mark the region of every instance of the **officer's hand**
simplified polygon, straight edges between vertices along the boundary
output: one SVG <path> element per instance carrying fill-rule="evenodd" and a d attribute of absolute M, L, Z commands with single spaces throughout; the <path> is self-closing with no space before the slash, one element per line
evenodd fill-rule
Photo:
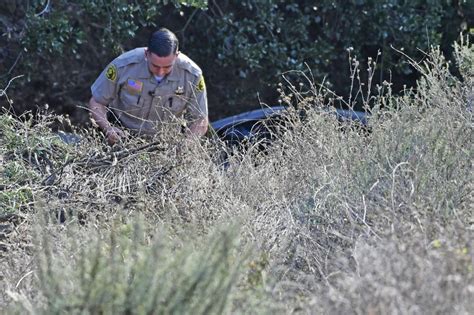
<path fill-rule="evenodd" d="M 110 146 L 121 140 L 121 138 L 125 137 L 125 135 L 124 131 L 117 127 L 110 126 L 105 132 L 107 140 Z"/>

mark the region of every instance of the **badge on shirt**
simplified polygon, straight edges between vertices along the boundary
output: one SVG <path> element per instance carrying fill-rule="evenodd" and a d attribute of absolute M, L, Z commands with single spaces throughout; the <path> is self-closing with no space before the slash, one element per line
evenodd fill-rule
<path fill-rule="evenodd" d="M 178 86 L 178 87 L 175 91 L 175 95 L 183 95 L 184 93 L 184 87 L 180 86 Z"/>
<path fill-rule="evenodd" d="M 143 89 L 143 82 L 136 80 L 132 79 L 128 79 L 127 82 L 126 88 L 129 93 L 132 94 L 141 94 L 141 93 Z"/>
<path fill-rule="evenodd" d="M 198 92 L 202 92 L 206 88 L 205 84 L 204 77 L 201 75 L 200 79 L 196 87 L 196 89 Z"/>
<path fill-rule="evenodd" d="M 115 82 L 115 81 L 117 77 L 117 69 L 115 65 L 114 64 L 110 64 L 106 70 L 105 74 L 107 79 L 113 82 Z"/>

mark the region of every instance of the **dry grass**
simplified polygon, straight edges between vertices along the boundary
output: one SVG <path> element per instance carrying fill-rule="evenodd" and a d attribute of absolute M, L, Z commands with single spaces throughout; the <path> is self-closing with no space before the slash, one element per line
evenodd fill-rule
<path fill-rule="evenodd" d="M 423 65 L 413 65 L 424 74 L 417 88 L 397 97 L 390 95 L 388 83 L 374 95 L 364 91 L 363 102 L 373 107 L 369 133 L 350 123 L 341 126 L 330 114 L 317 109 L 327 105 L 327 92 L 305 81 L 297 90 L 289 81 L 289 93 L 282 92 L 283 100 L 305 110 L 304 121 L 296 111 L 289 111 L 287 129 L 263 153 L 257 144 L 242 152 L 233 152 L 224 167 L 221 159 L 224 146 L 216 140 L 190 141 L 169 135 L 148 139 L 130 138 L 118 148 L 106 148 L 98 135 L 82 133 L 82 142 L 74 147 L 55 140 L 46 119 L 35 125 L 17 122 L 6 115 L 1 115 L 2 198 L 3 216 L 10 214 L 9 230 L 1 241 L 5 248 L 0 261 L 2 285 L 1 303 L 8 312 L 73 313 L 356 313 L 444 313 L 468 314 L 473 311 L 470 301 L 474 299 L 473 210 L 473 111 L 468 105 L 474 94 L 472 68 L 474 51 L 468 42 L 456 47 L 463 79 L 453 77 L 438 50 L 433 50 Z"/>

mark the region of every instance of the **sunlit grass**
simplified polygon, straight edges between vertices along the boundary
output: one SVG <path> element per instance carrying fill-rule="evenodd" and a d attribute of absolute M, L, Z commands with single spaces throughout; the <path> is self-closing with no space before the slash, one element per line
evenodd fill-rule
<path fill-rule="evenodd" d="M 21 214 L 20 222 L 11 223 L 17 230 L 4 235 L 3 240 L 8 246 L 1 259 L 1 277 L 6 289 L 0 297 L 4 308 L 10 312 L 71 313 L 294 313 L 469 313 L 474 293 L 473 248 L 472 228 L 474 223 L 473 144 L 473 111 L 469 106 L 473 91 L 472 63 L 474 54 L 469 42 L 456 47 L 462 78 L 450 75 L 448 64 L 435 48 L 423 65 L 413 65 L 424 75 L 417 88 L 395 97 L 387 90 L 364 91 L 363 101 L 372 114 L 367 128 L 348 122 L 340 125 L 332 114 L 321 110 L 339 98 L 302 78 L 297 90 L 292 82 L 281 90 L 283 100 L 299 109 L 290 111 L 274 142 L 263 151 L 261 146 L 249 144 L 244 151 L 226 152 L 227 162 L 222 164 L 222 144 L 215 140 L 186 140 L 180 136 L 161 135 L 151 139 L 130 138 L 115 148 L 107 147 L 100 136 L 91 131 L 81 133 L 82 141 L 74 147 L 56 143 L 46 124 L 22 125 L 2 115 L 7 131 L 2 131 L 2 188 L 0 202 L 11 213 Z M 23 188 L 24 202 L 16 202 Z"/>

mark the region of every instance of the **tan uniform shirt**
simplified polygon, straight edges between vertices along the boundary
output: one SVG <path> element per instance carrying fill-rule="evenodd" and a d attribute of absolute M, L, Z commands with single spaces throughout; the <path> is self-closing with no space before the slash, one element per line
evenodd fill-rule
<path fill-rule="evenodd" d="M 188 57 L 180 53 L 171 71 L 159 84 L 149 69 L 145 56 L 145 48 L 137 48 L 119 56 L 108 65 L 92 85 L 91 89 L 94 99 L 101 104 L 107 105 L 112 112 L 124 127 L 131 129 L 139 133 L 156 133 L 163 125 L 172 124 L 182 125 L 184 117 L 189 123 L 208 117 L 207 96 L 205 84 L 201 69 Z"/>

